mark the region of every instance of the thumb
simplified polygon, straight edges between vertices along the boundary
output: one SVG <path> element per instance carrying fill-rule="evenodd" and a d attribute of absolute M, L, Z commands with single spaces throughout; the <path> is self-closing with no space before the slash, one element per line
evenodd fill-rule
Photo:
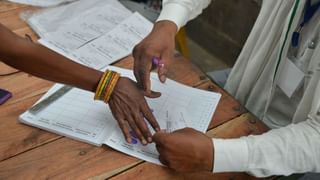
<path fill-rule="evenodd" d="M 152 138 L 155 143 L 161 145 L 165 143 L 163 143 L 166 138 L 168 135 L 165 131 L 158 131 L 160 132 L 156 132 L 153 136 Z"/>
<path fill-rule="evenodd" d="M 158 66 L 158 75 L 159 79 L 163 84 L 166 81 L 168 69 L 170 62 L 172 59 L 172 53 L 169 53 L 172 51 L 166 50 L 162 53 L 161 59 L 161 63 Z"/>
<path fill-rule="evenodd" d="M 149 98 L 157 98 L 161 96 L 161 93 L 159 92 L 157 92 L 150 90 L 150 92 L 145 92 L 147 91 L 142 92 L 145 94 L 143 95 Z"/>
<path fill-rule="evenodd" d="M 166 77 L 167 71 L 167 70 L 165 66 L 164 65 L 163 63 L 160 67 L 159 65 L 158 72 L 158 76 L 159 80 L 163 83 L 166 81 L 167 75 Z"/>

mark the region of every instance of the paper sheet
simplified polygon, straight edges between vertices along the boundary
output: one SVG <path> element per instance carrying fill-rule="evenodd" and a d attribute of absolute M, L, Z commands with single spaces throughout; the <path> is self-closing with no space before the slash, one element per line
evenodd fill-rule
<path fill-rule="evenodd" d="M 75 2 L 65 5 L 48 9 L 32 14 L 31 16 L 26 12 L 26 21 L 37 34 L 42 38 L 43 38 L 49 33 L 55 32 L 59 29 L 66 26 L 74 21 L 84 14 L 86 14 L 95 8 L 104 6 L 109 5 L 120 10 L 126 12 L 129 10 L 123 6 L 118 0 L 80 0 Z"/>
<path fill-rule="evenodd" d="M 55 6 L 63 3 L 66 3 L 71 2 L 76 0 L 8 0 L 12 2 L 24 4 L 36 6 L 45 7 Z"/>
<path fill-rule="evenodd" d="M 72 56 L 80 62 L 86 65 L 97 69 L 101 69 L 109 64 L 130 54 L 136 44 L 140 42 L 144 37 L 148 35 L 152 28 L 152 23 L 139 14 L 135 13 L 120 24 L 108 33 L 81 47 L 73 52 Z"/>
<path fill-rule="evenodd" d="M 74 89 L 69 92 L 46 108 L 35 116 L 27 112 L 20 116 L 20 120 L 24 123 L 54 132 L 82 141 L 97 145 L 105 144 L 125 153 L 147 161 L 159 164 L 158 154 L 153 143 L 143 147 L 132 132 L 133 144 L 127 144 L 120 130 L 107 105 L 101 102 L 93 100 L 93 93 L 86 92 L 78 89 Z M 205 132 L 211 120 L 220 98 L 220 94 L 205 91 L 189 87 L 178 83 L 168 79 L 164 85 L 158 79 L 155 73 L 151 74 L 152 89 L 162 92 L 161 98 L 151 99 L 147 99 L 148 104 L 162 129 L 166 129 L 168 120 L 172 122 L 172 130 L 179 129 L 185 127 L 191 127 L 200 131 Z M 117 71 L 122 75 L 134 79 L 133 74 L 131 70 L 126 70 L 114 67 L 107 68 Z M 60 85 L 55 85 L 46 96 L 54 91 Z"/>
<path fill-rule="evenodd" d="M 78 42 L 77 37 L 65 39 L 64 41 L 62 37 L 59 41 L 55 40 L 51 41 L 46 38 L 38 41 L 43 45 L 77 62 L 88 66 L 96 69 L 100 69 L 115 61 L 128 55 L 132 52 L 133 47 L 145 37 L 151 31 L 152 27 L 152 23 L 150 22 L 138 13 L 134 13 L 128 18 L 124 20 L 109 32 L 89 42 L 74 50 L 70 50 L 70 47 Z"/>
<path fill-rule="evenodd" d="M 102 6 L 95 5 L 85 12 L 75 17 L 66 24 L 53 32 L 45 33 L 43 37 L 39 41 L 39 43 L 56 52 L 63 55 L 76 62 L 96 69 L 100 69 L 130 54 L 134 46 L 144 38 L 152 30 L 152 23 L 138 13 L 132 13 L 121 5 L 120 6 L 118 1 L 110 1 L 109 3 Z"/>
<path fill-rule="evenodd" d="M 106 5 L 101 7 L 95 7 L 91 9 L 85 13 L 80 14 L 77 18 L 75 18 L 66 25 L 60 28 L 56 31 L 51 33 L 46 34 L 45 38 L 40 40 L 40 43 L 44 41 L 61 50 L 65 53 L 69 53 L 75 50 L 89 42 L 108 32 L 114 28 L 120 23 L 133 14 L 129 11 L 120 10 L 109 5 Z"/>

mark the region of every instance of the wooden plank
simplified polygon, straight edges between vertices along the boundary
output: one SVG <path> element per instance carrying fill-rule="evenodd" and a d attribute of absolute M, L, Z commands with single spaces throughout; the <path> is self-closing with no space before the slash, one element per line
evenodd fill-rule
<path fill-rule="evenodd" d="M 129 167 L 134 166 L 141 160 L 125 155 L 124 154 L 113 150 L 107 147 L 96 147 L 88 144 L 75 141 L 66 138 L 62 138 L 53 142 L 34 149 L 4 161 L 0 162 L 0 179 L 75 179 L 85 179 L 108 172 L 110 172 L 109 176 L 117 174 L 118 170 L 123 170 L 123 167 Z"/>
<path fill-rule="evenodd" d="M 23 152 L 41 145 L 49 142 L 55 140 L 60 137 L 54 134 L 43 131 L 37 128 L 27 126 L 22 124 L 18 122 L 18 116 L 21 114 L 37 100 L 40 96 L 37 96 L 18 103 L 5 106 L 0 108 L 0 130 L 1 134 L 0 139 L 0 161 L 4 160 Z"/>
<path fill-rule="evenodd" d="M 37 41 L 39 38 L 33 30 L 28 26 L 27 27 L 23 27 L 19 29 L 14 30 L 13 32 L 14 32 L 18 35 L 22 37 L 25 37 L 26 34 L 28 34 L 36 44 L 37 42 Z"/>
<path fill-rule="evenodd" d="M 6 89 L 9 91 L 13 94 L 13 97 L 6 102 L 3 106 L 9 105 L 34 96 L 45 93 L 53 84 L 52 82 L 46 81 L 42 79 L 37 78 L 21 72 L 21 73 L 16 74 L 11 76 L 0 78 L 1 89 L 2 88 Z"/>
<path fill-rule="evenodd" d="M 267 132 L 269 129 L 265 124 L 253 115 L 250 113 L 245 113 L 238 117 L 219 126 L 207 132 L 208 137 L 223 138 L 237 138 L 242 136 L 255 135 L 261 134 Z"/>
<path fill-rule="evenodd" d="M 5 64 L 1 62 L 1 59 L 0 61 L 0 78 L 4 78 L 6 73 L 7 74 L 8 74 L 18 71 L 18 70 L 6 65 Z"/>
<path fill-rule="evenodd" d="M 27 27 L 28 26 L 25 22 L 20 19 L 20 13 L 27 11 L 34 11 L 39 8 L 36 8 L 28 6 L 23 6 L 23 7 L 15 9 L 1 13 L 0 14 L 0 23 L 7 27 L 8 28 L 12 30 L 15 30 Z"/>
<path fill-rule="evenodd" d="M 87 179 L 90 180 L 102 180 L 107 179 L 111 177 L 115 176 L 115 175 L 127 170 L 128 169 L 132 168 L 139 164 L 143 163 L 143 160 L 139 160 L 139 161 L 132 163 L 128 165 L 126 165 L 120 168 L 116 169 L 112 171 L 104 172 L 101 174 L 95 175 Z"/>
<path fill-rule="evenodd" d="M 126 180 L 130 179 L 149 180 L 151 179 L 164 180 L 210 180 L 214 179 L 219 180 L 248 180 L 259 179 L 248 175 L 244 173 L 223 173 L 212 175 L 214 174 L 206 172 L 196 173 L 178 173 L 171 170 L 165 167 L 162 167 L 154 164 L 148 163 L 144 163 L 111 178 L 109 179 L 112 180 Z"/>
<path fill-rule="evenodd" d="M 251 179 L 257 179 L 244 173 L 218 173 L 216 174 L 199 172 L 201 173 L 178 173 L 171 170 L 165 167 L 158 166 L 150 163 L 145 162 L 112 178 L 111 180 L 139 179 L 143 180 L 152 179 L 220 179 L 238 179 L 242 180 Z M 252 134 L 261 134 L 269 130 L 264 124 L 251 114 L 246 113 L 218 127 L 207 132 L 207 135 L 211 137 L 222 138 L 235 138 Z"/>
<path fill-rule="evenodd" d="M 23 7 L 27 6 L 26 5 L 14 3 L 9 2 L 5 1 L 1 1 L 0 4 L 0 13 L 2 13 L 16 9 Z"/>

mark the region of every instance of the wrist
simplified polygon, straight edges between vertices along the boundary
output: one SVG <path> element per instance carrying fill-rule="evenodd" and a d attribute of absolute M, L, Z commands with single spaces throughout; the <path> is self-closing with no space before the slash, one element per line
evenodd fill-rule
<path fill-rule="evenodd" d="M 206 161 L 205 165 L 206 169 L 204 170 L 211 172 L 213 171 L 214 161 L 214 148 L 213 141 L 212 139 L 208 137 L 207 140 L 208 138 L 208 148 L 205 150 L 207 150 L 207 154 L 206 158 L 207 156 L 205 163 Z"/>
<path fill-rule="evenodd" d="M 155 32 L 159 32 L 159 31 L 173 38 L 175 38 L 176 32 L 177 34 L 178 29 L 177 25 L 172 21 L 168 20 L 161 20 L 163 21 L 159 21 L 155 23 L 152 31 Z"/>

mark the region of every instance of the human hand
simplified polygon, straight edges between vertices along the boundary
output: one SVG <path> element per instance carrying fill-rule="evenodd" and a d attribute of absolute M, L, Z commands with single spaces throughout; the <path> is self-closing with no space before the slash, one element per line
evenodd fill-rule
<path fill-rule="evenodd" d="M 175 47 L 175 35 L 177 31 L 177 26 L 173 22 L 169 21 L 158 21 L 154 26 L 150 34 L 134 47 L 133 53 L 134 61 L 134 74 L 137 80 L 139 87 L 143 89 L 147 97 L 158 95 L 159 97 L 159 92 L 155 92 L 151 91 L 150 71 L 158 67 L 158 75 L 161 82 L 165 82 L 166 78 L 166 74 L 169 62 L 172 58 L 174 53 Z M 155 57 L 162 60 L 157 65 L 152 61 Z"/>
<path fill-rule="evenodd" d="M 156 147 L 159 153 L 159 159 L 162 164 L 166 165 L 170 168 L 179 172 L 184 172 L 207 171 L 212 171 L 213 167 L 213 144 L 211 139 L 204 134 L 191 128 L 185 128 L 172 132 L 173 133 L 158 132 L 153 136 L 153 140 L 156 144 Z"/>
<path fill-rule="evenodd" d="M 124 77 L 120 77 L 111 95 L 110 99 L 108 103 L 110 108 L 113 115 L 117 121 L 128 143 L 132 141 L 129 130 L 131 126 L 131 128 L 140 140 L 143 145 L 145 145 L 152 142 L 152 136 L 144 118 L 151 124 L 155 131 L 159 131 L 160 127 L 152 113 L 143 95 L 143 91 L 138 88 L 135 82 L 128 78 Z"/>

